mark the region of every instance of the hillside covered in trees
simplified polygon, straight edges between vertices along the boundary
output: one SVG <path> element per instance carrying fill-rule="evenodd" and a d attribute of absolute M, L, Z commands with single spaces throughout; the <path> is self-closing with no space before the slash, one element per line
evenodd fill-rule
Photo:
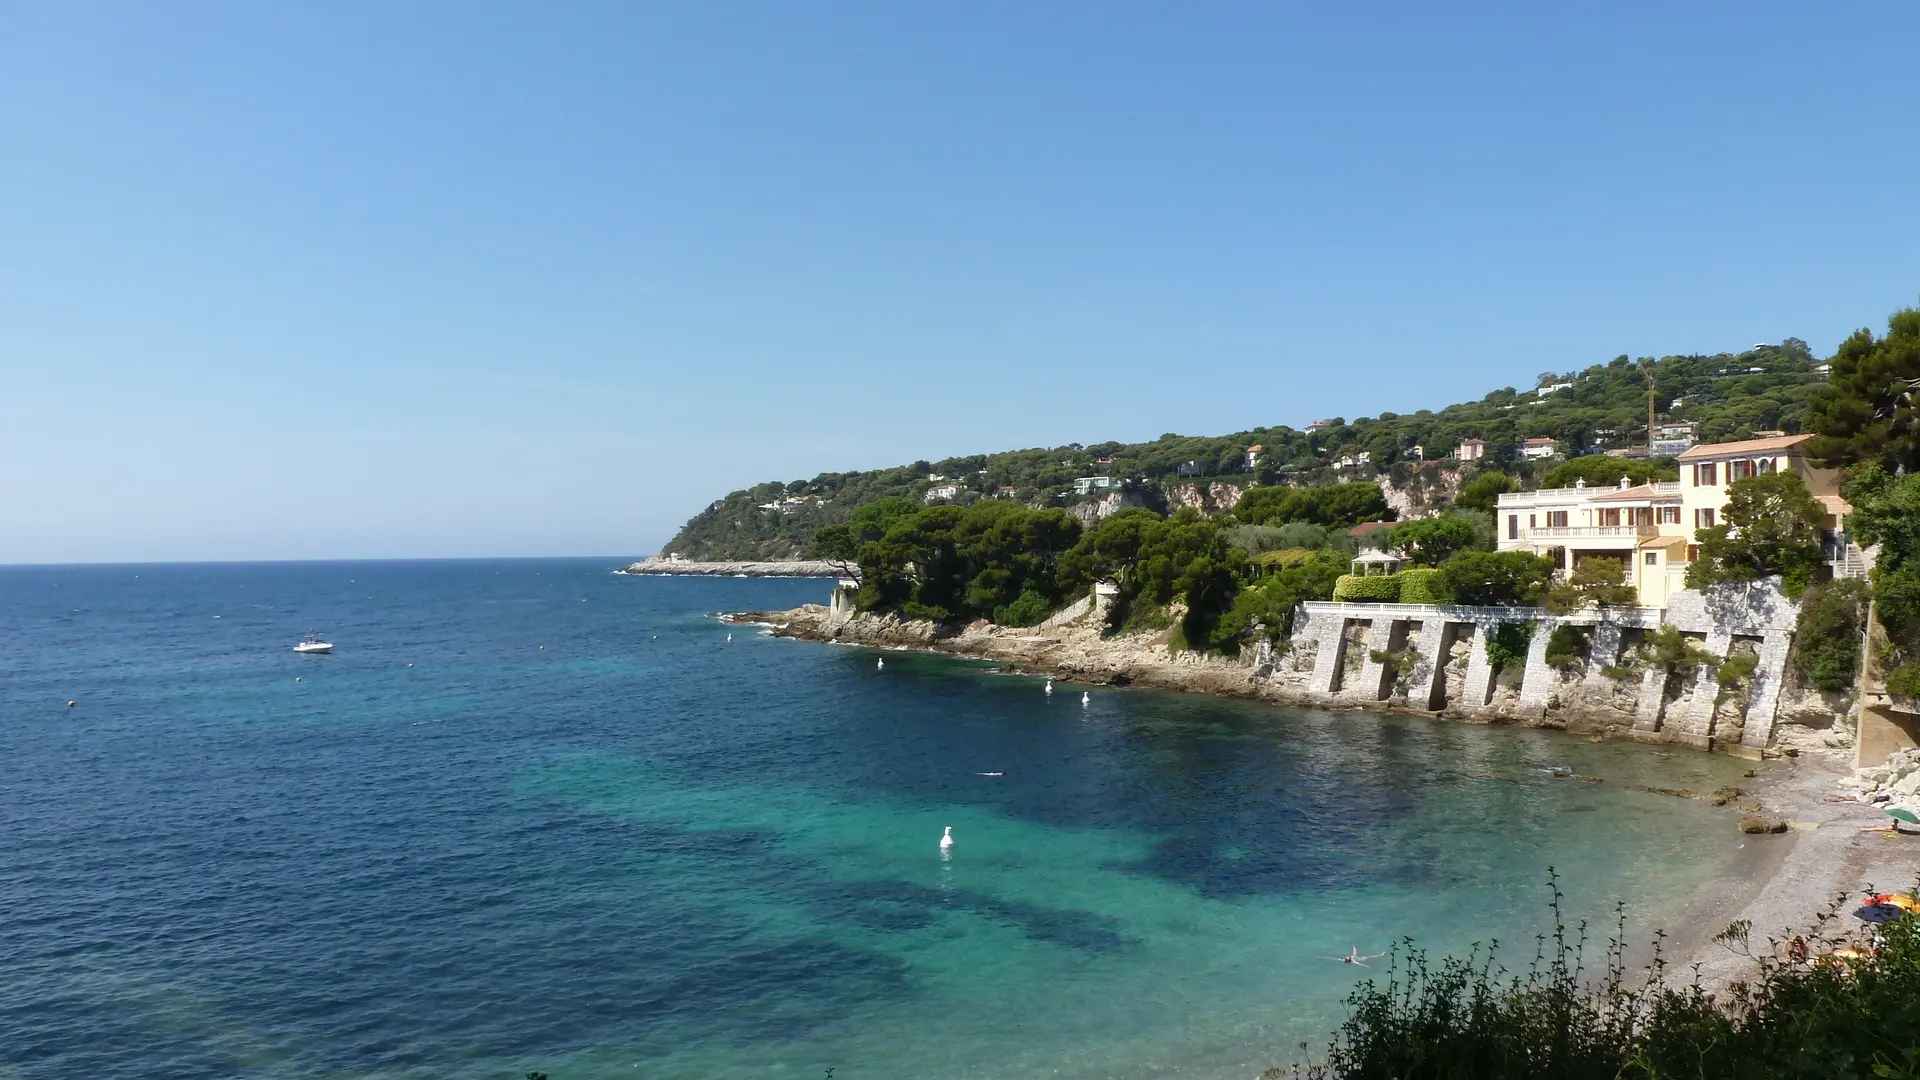
<path fill-rule="evenodd" d="M 1791 339 L 1744 352 L 1634 359 L 1625 356 L 1575 372 L 1542 372 L 1527 390 L 1504 386 L 1475 401 L 1407 414 L 1388 413 L 1302 428 L 1281 425 L 1211 437 L 1167 434 L 1145 443 L 1110 442 L 964 456 L 864 472 L 824 473 L 809 479 L 766 483 L 728 494 L 691 519 L 664 549 L 691 559 L 783 559 L 804 556 L 822 527 L 849 522 L 858 508 L 889 497 L 970 505 L 982 499 L 1006 499 L 1031 507 L 1066 507 L 1111 493 L 1111 487 L 1076 491 L 1076 478 L 1104 475 L 1153 501 L 1169 485 L 1187 480 L 1312 487 L 1364 479 L 1448 457 L 1463 438 L 1482 439 L 1488 460 L 1526 482 L 1533 469 L 1512 462 L 1525 438 L 1554 437 L 1567 457 L 1644 444 L 1647 437 L 1647 373 L 1652 372 L 1659 423 L 1694 423 L 1703 442 L 1735 439 L 1763 430 L 1801 431 L 1810 392 L 1823 382 L 1822 366 L 1801 340 Z"/>

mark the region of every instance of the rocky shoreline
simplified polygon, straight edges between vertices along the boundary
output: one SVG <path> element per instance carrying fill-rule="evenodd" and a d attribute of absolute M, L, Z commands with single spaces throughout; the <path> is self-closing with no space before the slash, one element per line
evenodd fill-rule
<path fill-rule="evenodd" d="M 617 572 L 635 575 L 652 576 L 787 577 L 839 577 L 839 572 L 833 565 L 823 562 L 794 560 L 786 561 L 727 561 L 707 562 L 654 556 L 629 565 Z"/>
<path fill-rule="evenodd" d="M 1378 700 L 1344 693 L 1331 700 L 1308 687 L 1313 655 L 1304 649 L 1248 649 L 1236 658 L 1169 650 L 1170 632 L 1110 634 L 1091 616 L 1090 602 L 1084 599 L 1033 628 L 1004 627 L 982 620 L 962 625 L 903 619 L 893 614 L 859 614 L 812 604 L 786 611 L 737 613 L 724 618 L 773 626 L 776 636 L 888 648 L 921 649 L 998 662 L 1010 669 L 1105 685 L 1142 687 L 1214 694 L 1304 708 L 1336 708 L 1444 718 L 1471 723 L 1520 723 L 1603 737 L 1633 737 L 1634 701 L 1617 694 L 1597 694 L 1570 675 L 1542 715 L 1523 715 L 1518 695 L 1512 689 L 1498 688 L 1487 708 L 1471 710 L 1450 707 L 1437 711 L 1421 708 L 1402 690 Z M 1828 702 L 1798 694 L 1783 702 L 1777 748 L 1766 750 L 1766 756 L 1844 748 L 1852 743 Z M 1454 657 L 1449 678 L 1458 681 L 1465 666 L 1463 657 Z M 1357 644 L 1356 655 L 1364 655 L 1364 644 Z"/>
<path fill-rule="evenodd" d="M 867 613 L 835 622 L 829 607 L 811 604 L 785 611 L 723 614 L 724 621 L 768 625 L 776 636 L 888 648 L 919 649 L 999 662 L 1009 670 L 1053 675 L 1077 681 L 1116 686 L 1135 686 L 1208 693 L 1297 705 L 1310 705 L 1305 699 L 1255 678 L 1256 668 L 1251 659 L 1168 652 L 1165 633 L 1103 636 L 1096 626 L 1080 624 L 1086 613 L 1084 601 L 1034 628 L 1001 627 L 984 621 L 958 626 Z"/>

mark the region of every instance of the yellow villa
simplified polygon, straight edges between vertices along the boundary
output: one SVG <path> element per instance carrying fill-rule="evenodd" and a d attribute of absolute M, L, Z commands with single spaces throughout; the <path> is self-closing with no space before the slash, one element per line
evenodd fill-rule
<path fill-rule="evenodd" d="M 1618 486 L 1545 489 L 1499 496 L 1496 516 L 1499 550 L 1526 550 L 1551 557 L 1563 574 L 1588 557 L 1620 559 L 1643 607 L 1665 608 L 1671 595 L 1684 587 L 1685 568 L 1698 553 L 1695 532 L 1721 523 L 1728 484 L 1752 475 L 1789 470 L 1799 473 L 1815 497 L 1827 510 L 1827 558 L 1837 577 L 1863 574 L 1859 551 L 1838 533 L 1850 508 L 1840 497 L 1838 473 L 1809 465 L 1801 447 L 1811 436 L 1800 435 L 1693 446 L 1679 455 L 1680 480 L 1634 485 L 1623 476 Z"/>

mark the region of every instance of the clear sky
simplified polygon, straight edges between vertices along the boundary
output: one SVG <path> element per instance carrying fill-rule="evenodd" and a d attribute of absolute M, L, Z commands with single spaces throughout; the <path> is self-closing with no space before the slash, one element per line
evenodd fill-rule
<path fill-rule="evenodd" d="M 1197 433 L 1434 407 L 1616 356 L 1732 349 L 1798 335 L 1824 355 L 1847 333 L 1920 300 L 1919 4 L 1725 4 L 605 3 L 0 3 L 0 562 L 649 553 L 710 499 L 755 482 L 1017 447 Z"/>

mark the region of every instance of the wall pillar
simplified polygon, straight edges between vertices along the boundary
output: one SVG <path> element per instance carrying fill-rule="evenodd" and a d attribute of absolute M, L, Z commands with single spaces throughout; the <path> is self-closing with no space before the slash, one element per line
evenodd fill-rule
<path fill-rule="evenodd" d="M 1337 681 L 1344 659 L 1345 640 L 1344 633 L 1347 620 L 1343 617 L 1331 616 L 1323 619 L 1316 619 L 1314 628 L 1317 633 L 1318 645 L 1309 687 L 1312 692 L 1329 695 L 1335 692 Z"/>
<path fill-rule="evenodd" d="M 1426 673 L 1408 692 L 1408 706 L 1424 707 L 1429 710 L 1438 710 L 1444 706 L 1445 672 L 1444 664 L 1453 641 L 1455 624 L 1441 618 L 1429 618 L 1422 621 L 1417 649 L 1420 663 L 1426 665 Z"/>
<path fill-rule="evenodd" d="M 1713 716 L 1720 689 L 1711 669 L 1706 665 L 1700 665 L 1695 674 L 1695 682 L 1692 693 L 1684 704 L 1684 710 L 1679 723 L 1672 725 L 1676 740 L 1703 749 L 1710 747 L 1713 733 Z M 1731 644 L 1731 634 L 1717 629 L 1709 632 L 1704 648 L 1711 657 L 1722 658 L 1726 656 Z"/>
<path fill-rule="evenodd" d="M 1556 668 L 1547 662 L 1546 653 L 1549 641 L 1559 622 L 1552 618 L 1542 618 L 1535 623 L 1528 651 L 1519 698 L 1518 710 L 1521 716 L 1537 719 L 1544 716 L 1549 701 L 1558 688 L 1559 674 Z"/>
<path fill-rule="evenodd" d="M 1653 739 L 1662 729 L 1662 715 L 1665 704 L 1665 692 L 1669 676 L 1665 667 L 1657 665 L 1642 673 L 1639 695 L 1636 704 L 1636 715 L 1632 731 L 1633 737 L 1641 739 Z"/>
<path fill-rule="evenodd" d="M 1469 711 L 1477 711 L 1484 708 L 1490 700 L 1495 673 L 1486 653 L 1486 643 L 1498 623 L 1481 622 L 1475 624 L 1475 636 L 1470 652 L 1463 688 L 1463 700 L 1457 704 Z"/>
<path fill-rule="evenodd" d="M 1611 680 L 1605 675 L 1604 670 L 1619 663 L 1622 646 L 1622 629 L 1617 623 L 1603 622 L 1593 625 L 1590 643 L 1590 655 L 1582 687 L 1583 693 L 1590 695 L 1605 695 L 1611 693 Z"/>
<path fill-rule="evenodd" d="M 1374 658 L 1374 654 L 1386 652 L 1391 649 L 1395 628 L 1400 622 L 1387 613 L 1376 613 L 1372 620 L 1366 646 L 1368 654 L 1364 657 L 1354 686 L 1348 689 L 1350 695 L 1364 701 L 1377 701 L 1387 697 L 1387 666 Z"/>
<path fill-rule="evenodd" d="M 1784 630 L 1772 630 L 1763 635 L 1749 697 L 1742 737 L 1742 745 L 1750 749 L 1764 749 L 1771 743 L 1781 687 L 1784 681 L 1785 665 L 1793 634 Z"/>

